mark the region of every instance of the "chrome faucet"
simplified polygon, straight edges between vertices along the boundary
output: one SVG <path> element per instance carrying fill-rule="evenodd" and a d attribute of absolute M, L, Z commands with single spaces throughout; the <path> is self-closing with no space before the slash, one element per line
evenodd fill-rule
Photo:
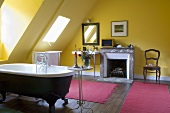
<path fill-rule="evenodd" d="M 36 63 L 36 72 L 41 72 L 39 73 L 44 72 L 46 73 L 47 71 L 48 61 L 47 63 L 48 58 L 46 54 L 44 53 L 46 52 L 39 52 L 38 54 L 37 52 Z"/>

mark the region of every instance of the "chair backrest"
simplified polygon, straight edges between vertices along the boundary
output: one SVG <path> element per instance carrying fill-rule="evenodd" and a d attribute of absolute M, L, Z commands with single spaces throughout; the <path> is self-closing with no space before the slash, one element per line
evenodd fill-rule
<path fill-rule="evenodd" d="M 149 50 L 145 50 L 145 53 L 146 65 L 150 65 L 149 64 L 158 66 L 158 62 L 160 55 L 160 51 L 155 49 L 147 49 Z"/>

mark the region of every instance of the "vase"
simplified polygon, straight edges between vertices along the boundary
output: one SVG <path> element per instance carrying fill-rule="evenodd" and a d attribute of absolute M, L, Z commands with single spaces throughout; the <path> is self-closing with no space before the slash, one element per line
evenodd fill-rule
<path fill-rule="evenodd" d="M 90 68 L 90 58 L 85 58 L 84 60 L 83 58 L 84 67 L 86 68 Z"/>

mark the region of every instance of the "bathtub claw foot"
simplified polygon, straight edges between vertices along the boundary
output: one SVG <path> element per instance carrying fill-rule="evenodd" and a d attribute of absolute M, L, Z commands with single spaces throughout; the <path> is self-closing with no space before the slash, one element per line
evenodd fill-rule
<path fill-rule="evenodd" d="M 49 105 L 49 113 L 55 113 L 55 105 L 56 101 L 60 98 L 59 96 L 52 92 L 51 92 L 47 95 L 49 96 L 47 96 L 43 99 L 46 100 L 46 101 Z"/>
<path fill-rule="evenodd" d="M 0 98 L 0 102 L 1 104 L 4 100 L 5 102 L 6 96 L 6 92 L 2 91 L 4 92 L 1 91 L 0 93 L 2 96 L 1 100 Z"/>
<path fill-rule="evenodd" d="M 62 100 L 64 100 L 63 106 L 67 105 L 68 103 L 68 99 L 62 98 Z"/>
<path fill-rule="evenodd" d="M 6 91 L 4 87 L 4 83 L 2 81 L 0 84 L 0 93 L 2 97 L 0 98 L 0 102 L 1 104 L 4 100 L 5 102 L 6 96 Z"/>
<path fill-rule="evenodd" d="M 49 113 L 55 113 L 55 105 L 50 105 L 49 103 Z"/>
<path fill-rule="evenodd" d="M 61 98 L 64 102 L 68 104 L 68 98 L 67 100 L 64 96 L 63 98 Z"/>

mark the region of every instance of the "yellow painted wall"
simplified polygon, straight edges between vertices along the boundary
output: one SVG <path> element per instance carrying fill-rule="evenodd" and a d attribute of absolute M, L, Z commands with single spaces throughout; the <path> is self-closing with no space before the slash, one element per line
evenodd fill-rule
<path fill-rule="evenodd" d="M 144 58 L 144 50 L 151 48 L 159 49 L 161 52 L 160 61 L 159 59 L 159 64 L 161 67 L 162 72 L 161 75 L 164 76 L 170 76 L 170 51 L 169 47 L 170 39 L 170 31 L 169 33 L 170 27 L 169 29 L 170 23 L 170 0 L 99 0 L 87 18 L 91 18 L 93 23 L 94 22 L 99 22 L 100 24 L 100 38 L 102 39 L 113 38 L 117 42 L 124 46 L 131 44 L 135 45 L 135 61 L 134 74 L 137 75 L 142 75 L 142 73 L 143 67 L 145 63 Z M 81 24 L 79 30 L 72 41 L 67 47 L 65 51 L 62 54 L 62 65 L 67 65 L 72 66 L 74 63 L 74 55 L 71 54 L 71 51 L 74 50 L 74 46 L 76 43 L 77 47 L 82 49 L 82 43 Z M 126 37 L 111 37 L 111 22 L 114 21 L 120 21 L 123 20 L 127 20 L 128 22 L 128 36 Z M 98 66 L 98 70 L 99 72 L 100 57 L 98 56 L 97 62 Z M 82 62 L 79 57 L 78 62 L 81 66 Z"/>
<path fill-rule="evenodd" d="M 4 44 L 0 43 L 0 59 L 2 59 L 3 55 L 2 56 L 3 52 L 3 45 Z"/>

